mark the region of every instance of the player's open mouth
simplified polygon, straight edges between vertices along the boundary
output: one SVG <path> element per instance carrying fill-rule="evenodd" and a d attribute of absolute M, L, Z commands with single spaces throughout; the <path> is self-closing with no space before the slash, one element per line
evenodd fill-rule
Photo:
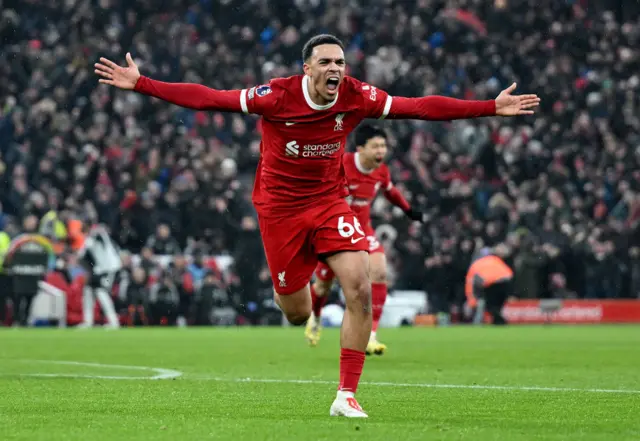
<path fill-rule="evenodd" d="M 335 92 L 338 88 L 340 81 L 339 77 L 329 77 L 326 82 L 327 88 L 330 92 Z"/>

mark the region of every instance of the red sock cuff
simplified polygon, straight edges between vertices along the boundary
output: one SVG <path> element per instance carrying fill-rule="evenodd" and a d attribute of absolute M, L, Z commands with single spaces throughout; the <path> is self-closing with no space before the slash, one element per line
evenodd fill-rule
<path fill-rule="evenodd" d="M 341 357 L 352 357 L 359 360 L 360 356 L 364 361 L 365 357 L 365 353 L 364 351 L 360 351 L 348 348 L 341 348 Z"/>
<path fill-rule="evenodd" d="M 340 356 L 340 379 L 339 390 L 350 391 L 354 393 L 356 392 L 365 360 L 365 353 L 357 350 L 342 348 Z"/>

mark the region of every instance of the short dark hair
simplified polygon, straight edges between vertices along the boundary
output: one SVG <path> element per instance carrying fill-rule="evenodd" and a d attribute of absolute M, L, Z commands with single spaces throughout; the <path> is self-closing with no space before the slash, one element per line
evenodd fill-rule
<path fill-rule="evenodd" d="M 333 35 L 329 34 L 321 34 L 313 37 L 306 42 L 303 48 L 302 53 L 302 58 L 303 62 L 307 62 L 309 58 L 311 58 L 313 50 L 316 46 L 327 44 L 334 44 L 339 46 L 344 51 L 344 46 L 341 40 L 337 37 Z"/>
<path fill-rule="evenodd" d="M 360 147 L 365 145 L 371 139 L 375 137 L 381 137 L 387 140 L 387 134 L 383 129 L 371 124 L 362 124 L 356 129 L 355 134 L 355 139 L 356 147 Z"/>

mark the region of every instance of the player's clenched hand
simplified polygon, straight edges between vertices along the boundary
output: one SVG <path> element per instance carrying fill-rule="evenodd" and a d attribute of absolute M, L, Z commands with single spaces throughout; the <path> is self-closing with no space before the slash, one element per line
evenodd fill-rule
<path fill-rule="evenodd" d="M 123 89 L 133 90 L 140 76 L 140 73 L 137 66 L 133 60 L 130 53 L 126 54 L 127 67 L 122 67 L 111 61 L 103 57 L 100 58 L 100 62 L 95 64 L 95 73 L 103 78 L 98 81 L 101 83 L 106 84 Z"/>
<path fill-rule="evenodd" d="M 540 98 L 536 94 L 520 95 L 514 95 L 510 94 L 516 89 L 516 83 L 513 83 L 510 87 L 502 91 L 495 100 L 496 108 L 496 115 L 503 116 L 508 116 L 529 115 L 534 113 L 532 109 L 538 106 L 540 102 Z"/>

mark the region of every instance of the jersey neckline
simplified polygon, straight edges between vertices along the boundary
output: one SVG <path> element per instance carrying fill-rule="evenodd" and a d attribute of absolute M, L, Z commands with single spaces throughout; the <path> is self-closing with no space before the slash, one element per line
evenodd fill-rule
<path fill-rule="evenodd" d="M 309 94 L 308 85 L 309 87 L 309 78 L 307 75 L 303 75 L 302 80 L 302 87 L 303 93 L 305 100 L 309 107 L 310 107 L 314 110 L 325 110 L 329 109 L 335 105 L 337 101 L 339 96 L 339 91 L 336 95 L 335 99 L 329 103 L 325 105 L 320 105 L 313 102 Z"/>

